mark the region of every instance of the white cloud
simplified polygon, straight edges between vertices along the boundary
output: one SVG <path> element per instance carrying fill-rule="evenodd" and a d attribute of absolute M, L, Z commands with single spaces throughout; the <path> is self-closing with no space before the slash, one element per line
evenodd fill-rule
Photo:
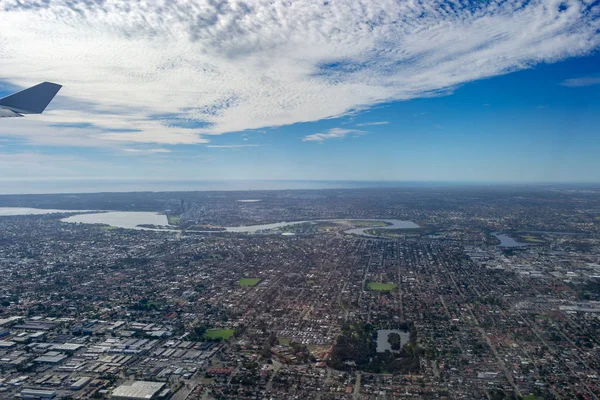
<path fill-rule="evenodd" d="M 367 132 L 363 131 L 354 129 L 332 128 L 325 133 L 318 133 L 305 136 L 302 140 L 304 141 L 321 142 L 330 139 L 341 139 L 345 137 L 350 134 L 359 135 L 365 134 Z"/>
<path fill-rule="evenodd" d="M 372 126 L 385 125 L 389 124 L 389 121 L 376 121 L 378 122 L 374 122 L 360 123 L 355 125 L 360 127 L 364 126 Z"/>
<path fill-rule="evenodd" d="M 564 80 L 562 83 L 563 86 L 572 87 L 582 87 L 595 85 L 599 85 L 600 83 L 600 77 L 583 77 L 581 78 L 573 78 Z"/>
<path fill-rule="evenodd" d="M 252 144 L 235 144 L 233 145 L 207 145 L 206 147 L 211 148 L 215 148 L 234 149 L 238 149 L 248 147 L 260 147 L 260 145 Z"/>
<path fill-rule="evenodd" d="M 600 5 L 580 0 L 524 0 L 486 2 L 366 0 L 331 2 L 307 0 L 265 0 L 216 2 L 207 0 L 191 0 L 186 2 L 130 0 L 125 7 L 121 0 L 97 2 L 0 0 L 0 68 L 4 82 L 25 87 L 48 79 L 65 85 L 51 112 L 14 131 L 2 124 L 0 135 L 19 135 L 34 143 L 118 146 L 124 143 L 196 144 L 208 142 L 207 135 L 331 118 L 383 102 L 448 93 L 459 84 L 584 54 L 600 46 Z M 89 125 L 60 129 L 50 126 L 65 123 Z"/>
<path fill-rule="evenodd" d="M 121 149 L 126 153 L 130 153 L 136 155 L 156 154 L 165 153 L 171 153 L 171 150 L 165 149 L 163 148 L 147 149 L 125 148 Z"/>

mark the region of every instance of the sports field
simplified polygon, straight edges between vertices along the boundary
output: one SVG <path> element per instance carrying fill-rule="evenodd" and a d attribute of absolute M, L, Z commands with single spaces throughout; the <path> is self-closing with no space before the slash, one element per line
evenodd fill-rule
<path fill-rule="evenodd" d="M 259 278 L 255 278 L 243 277 L 238 281 L 238 285 L 241 286 L 255 286 L 262 280 Z"/>
<path fill-rule="evenodd" d="M 396 288 L 398 284 L 391 283 L 373 282 L 369 282 L 368 284 L 368 288 L 369 290 L 378 291 L 390 291 Z"/>
<path fill-rule="evenodd" d="M 205 339 L 218 340 L 226 340 L 233 336 L 235 330 L 231 329 L 212 329 L 207 331 L 204 335 Z"/>

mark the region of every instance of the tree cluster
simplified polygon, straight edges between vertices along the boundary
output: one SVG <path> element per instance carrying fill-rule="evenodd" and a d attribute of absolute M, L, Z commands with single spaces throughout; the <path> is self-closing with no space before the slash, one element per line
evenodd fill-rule
<path fill-rule="evenodd" d="M 356 368 L 363 371 L 377 373 L 406 373 L 419 371 L 419 356 L 424 352 L 416 344 L 416 330 L 411 326 L 411 341 L 400 348 L 400 335 L 391 333 L 391 344 L 399 349 L 399 352 L 392 352 L 388 351 L 380 353 L 376 351 L 377 328 L 371 324 L 365 323 L 357 323 L 355 324 L 344 324 L 341 333 L 333 350 L 328 366 L 338 370 L 349 371 Z"/>

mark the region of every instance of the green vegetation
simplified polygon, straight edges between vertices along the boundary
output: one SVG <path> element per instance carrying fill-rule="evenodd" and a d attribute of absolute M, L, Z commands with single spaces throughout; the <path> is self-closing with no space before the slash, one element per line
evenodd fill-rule
<path fill-rule="evenodd" d="M 535 395 L 525 395 L 527 396 L 523 396 L 523 400 L 545 400 L 541 397 L 539 397 Z"/>
<path fill-rule="evenodd" d="M 168 216 L 168 223 L 171 225 L 177 225 L 181 222 L 181 218 L 176 216 Z"/>
<path fill-rule="evenodd" d="M 572 284 L 570 285 L 576 292 L 579 298 L 583 300 L 600 300 L 600 279 L 593 279 L 583 284 Z"/>
<path fill-rule="evenodd" d="M 207 329 L 204 325 L 200 325 L 195 327 L 188 337 L 189 340 L 198 342 L 199 341 L 203 341 Z"/>
<path fill-rule="evenodd" d="M 283 345 L 285 346 L 290 345 L 291 340 L 290 338 L 280 337 L 279 336 L 278 341 L 279 345 Z"/>
<path fill-rule="evenodd" d="M 400 334 L 393 332 L 388 335 L 388 342 L 390 343 L 392 350 L 397 351 L 401 349 L 401 338 Z"/>
<path fill-rule="evenodd" d="M 531 235 L 524 235 L 526 236 L 522 236 L 522 238 L 525 242 L 534 243 L 546 243 L 546 241 L 539 238 L 535 236 Z"/>
<path fill-rule="evenodd" d="M 333 221 L 318 221 L 314 223 L 317 227 L 319 231 L 329 231 L 333 229 L 339 228 L 339 224 Z"/>
<path fill-rule="evenodd" d="M 214 340 L 218 341 L 227 340 L 233 336 L 234 334 L 234 329 L 209 329 L 211 330 L 207 330 L 204 334 L 204 338 L 210 340 Z"/>
<path fill-rule="evenodd" d="M 241 286 L 255 286 L 262 280 L 259 278 L 255 278 L 243 277 L 238 281 L 238 285 Z"/>
<path fill-rule="evenodd" d="M 422 237 L 423 236 L 430 233 L 422 228 L 390 229 L 382 229 L 374 228 L 365 230 L 365 233 L 376 236 L 392 238 Z"/>
<path fill-rule="evenodd" d="M 383 291 L 387 292 L 391 291 L 397 287 L 397 284 L 393 283 L 372 282 L 368 282 L 368 289 L 374 291 Z"/>
<path fill-rule="evenodd" d="M 377 329 L 374 325 L 367 323 L 359 323 L 355 324 L 344 324 L 328 363 L 330 367 L 338 370 L 347 371 L 354 369 L 376 373 L 396 373 L 405 374 L 419 371 L 419 357 L 423 352 L 416 344 L 416 330 L 411 325 L 410 332 L 410 342 L 404 345 L 399 352 L 391 352 L 377 353 L 376 346 Z"/>
<path fill-rule="evenodd" d="M 199 342 L 202 341 L 222 341 L 227 340 L 233 336 L 241 334 L 245 328 L 241 327 L 237 327 L 234 331 L 234 329 L 207 329 L 207 327 L 203 325 L 198 325 L 189 333 L 188 340 Z"/>
<path fill-rule="evenodd" d="M 108 225 L 104 225 L 103 224 L 102 229 L 106 231 L 110 231 L 120 229 L 117 227 Z"/>
<path fill-rule="evenodd" d="M 141 298 L 138 302 L 131 305 L 130 306 L 131 310 L 144 311 L 149 311 L 158 310 L 162 309 L 165 305 L 165 303 L 159 301 L 151 300 L 150 300 L 146 298 Z"/>
<path fill-rule="evenodd" d="M 311 222 L 304 222 L 306 223 L 302 223 L 285 226 L 279 228 L 279 231 L 284 232 L 295 232 L 300 231 L 317 232 L 318 228 L 316 224 Z"/>
<path fill-rule="evenodd" d="M 306 345 L 292 341 L 291 341 L 289 345 L 292 349 L 291 352 L 297 357 L 297 361 L 301 363 L 314 362 L 315 359 L 310 350 Z"/>

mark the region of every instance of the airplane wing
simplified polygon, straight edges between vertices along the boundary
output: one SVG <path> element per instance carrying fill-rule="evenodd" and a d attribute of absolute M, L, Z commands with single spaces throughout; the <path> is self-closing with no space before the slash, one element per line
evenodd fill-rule
<path fill-rule="evenodd" d="M 23 117 L 24 115 L 13 111 L 9 109 L 6 109 L 0 108 L 0 118 L 19 117 Z"/>
<path fill-rule="evenodd" d="M 44 82 L 37 85 L 0 99 L 0 118 L 13 117 L 21 117 L 25 114 L 41 114 L 59 91 L 62 86 L 54 83 Z"/>

